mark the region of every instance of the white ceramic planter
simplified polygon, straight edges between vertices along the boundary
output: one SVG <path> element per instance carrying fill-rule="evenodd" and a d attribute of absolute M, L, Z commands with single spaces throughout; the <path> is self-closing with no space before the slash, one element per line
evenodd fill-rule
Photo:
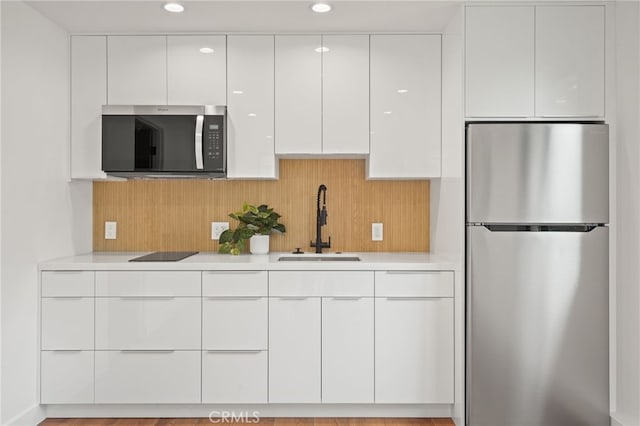
<path fill-rule="evenodd" d="M 250 252 L 253 254 L 269 254 L 269 247 L 270 235 L 255 235 L 250 238 Z"/>

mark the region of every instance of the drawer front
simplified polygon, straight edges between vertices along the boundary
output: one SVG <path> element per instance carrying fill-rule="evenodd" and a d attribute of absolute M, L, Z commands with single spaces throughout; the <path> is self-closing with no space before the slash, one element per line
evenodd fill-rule
<path fill-rule="evenodd" d="M 201 272 L 197 271 L 97 271 L 96 276 L 96 295 L 100 297 L 117 296 L 194 296 L 199 297 L 201 293 Z"/>
<path fill-rule="evenodd" d="M 376 297 L 454 297 L 454 278 L 453 271 L 375 271 L 375 293 Z"/>
<path fill-rule="evenodd" d="M 202 356 L 202 403 L 267 403 L 268 376 L 267 351 L 250 351 L 246 352 L 236 351 L 205 351 Z"/>
<path fill-rule="evenodd" d="M 94 402 L 94 351 L 41 351 L 41 394 L 40 403 L 45 404 L 81 404 Z"/>
<path fill-rule="evenodd" d="M 268 298 L 215 298 L 211 297 L 203 299 L 203 331 L 202 335 L 203 341 L 203 349 L 210 350 L 236 350 L 240 349 L 257 350 L 267 350 L 268 316 Z"/>
<path fill-rule="evenodd" d="M 92 297 L 94 294 L 94 271 L 43 271 L 41 274 L 41 293 L 42 297 L 54 297 L 79 296 Z"/>
<path fill-rule="evenodd" d="M 41 326 L 41 345 L 43 350 L 93 350 L 94 346 L 94 298 L 73 298 L 41 298 L 42 307 Z"/>
<path fill-rule="evenodd" d="M 201 383 L 201 351 L 169 351 L 165 352 L 153 351 L 95 351 L 95 403 L 136 403 L 140 404 L 169 403 L 175 404 L 186 403 L 200 403 Z"/>
<path fill-rule="evenodd" d="M 317 297 L 348 296 L 371 297 L 374 293 L 374 277 L 373 272 L 367 271 L 311 271 L 307 272 L 289 271 L 271 271 L 269 275 L 269 295 L 277 297 L 286 296 L 308 296 Z"/>
<path fill-rule="evenodd" d="M 268 292 L 268 273 L 265 271 L 202 271 L 202 286 L 203 296 L 267 296 Z"/>
<path fill-rule="evenodd" d="M 201 350 L 201 298 L 138 298 L 130 297 L 128 298 L 96 298 L 96 350 L 151 349 L 164 349 Z"/>

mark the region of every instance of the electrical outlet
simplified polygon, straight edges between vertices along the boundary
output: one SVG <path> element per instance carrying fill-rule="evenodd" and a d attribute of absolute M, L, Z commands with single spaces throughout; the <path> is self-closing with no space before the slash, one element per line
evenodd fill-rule
<path fill-rule="evenodd" d="M 112 222 L 109 221 L 105 222 L 105 239 L 111 240 L 115 240 L 117 237 L 117 222 Z"/>
<path fill-rule="evenodd" d="M 383 241 L 383 223 L 372 223 L 372 241 Z"/>
<path fill-rule="evenodd" d="M 219 240 L 220 236 L 225 230 L 229 229 L 229 222 L 211 222 L 211 239 L 214 240 Z"/>

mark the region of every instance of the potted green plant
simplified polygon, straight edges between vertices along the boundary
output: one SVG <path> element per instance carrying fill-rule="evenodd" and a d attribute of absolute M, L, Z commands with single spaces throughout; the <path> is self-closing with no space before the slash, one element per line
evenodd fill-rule
<path fill-rule="evenodd" d="M 234 255 L 240 254 L 245 248 L 247 240 L 250 240 L 250 250 L 252 254 L 267 254 L 269 251 L 269 237 L 273 232 L 282 234 L 286 232 L 285 225 L 279 223 L 280 215 L 271 208 L 264 204 L 257 207 L 244 202 L 241 211 L 229 214 L 230 217 L 239 221 L 238 227 L 234 230 L 229 229 L 223 232 L 220 237 L 219 253 L 230 253 Z"/>

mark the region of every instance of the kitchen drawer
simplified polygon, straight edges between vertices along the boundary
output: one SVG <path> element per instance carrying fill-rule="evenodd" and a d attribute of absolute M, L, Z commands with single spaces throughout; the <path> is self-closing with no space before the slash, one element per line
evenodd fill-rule
<path fill-rule="evenodd" d="M 289 296 L 309 297 L 354 296 L 365 297 L 374 295 L 374 277 L 373 272 L 367 271 L 310 271 L 306 272 L 290 271 L 271 271 L 269 275 L 269 295 L 275 297 L 285 297 Z"/>
<path fill-rule="evenodd" d="M 202 288 L 203 296 L 267 296 L 268 292 L 268 273 L 265 271 L 202 271 Z"/>
<path fill-rule="evenodd" d="M 96 351 L 95 358 L 95 403 L 133 403 L 144 404 L 167 403 L 175 404 L 188 403 L 200 403 L 201 387 L 201 351 Z"/>
<path fill-rule="evenodd" d="M 201 293 L 201 272 L 197 271 L 97 271 L 96 276 L 96 296 L 100 297 L 117 296 L 194 296 L 199 297 Z"/>
<path fill-rule="evenodd" d="M 149 349 L 164 349 L 201 350 L 201 298 L 124 297 L 122 298 L 96 298 L 96 350 Z"/>
<path fill-rule="evenodd" d="M 267 351 L 205 351 L 202 355 L 202 403 L 267 403 L 267 380 L 268 374 Z"/>
<path fill-rule="evenodd" d="M 203 299 L 203 319 L 202 323 L 203 331 L 202 335 L 203 343 L 203 349 L 212 350 L 236 350 L 240 349 L 267 350 L 268 314 L 268 301 L 267 297 L 259 298 L 219 298 L 209 297 Z"/>
<path fill-rule="evenodd" d="M 45 404 L 81 404 L 94 402 L 94 351 L 41 351 L 41 392 L 40 403 Z"/>
<path fill-rule="evenodd" d="M 454 297 L 454 278 L 453 271 L 375 271 L 375 297 Z"/>
<path fill-rule="evenodd" d="M 45 271 L 41 273 L 41 297 L 85 296 L 93 298 L 94 292 L 94 271 Z"/>
<path fill-rule="evenodd" d="M 46 350 L 93 350 L 94 346 L 94 298 L 68 297 L 70 298 L 41 298 L 41 349 Z"/>

